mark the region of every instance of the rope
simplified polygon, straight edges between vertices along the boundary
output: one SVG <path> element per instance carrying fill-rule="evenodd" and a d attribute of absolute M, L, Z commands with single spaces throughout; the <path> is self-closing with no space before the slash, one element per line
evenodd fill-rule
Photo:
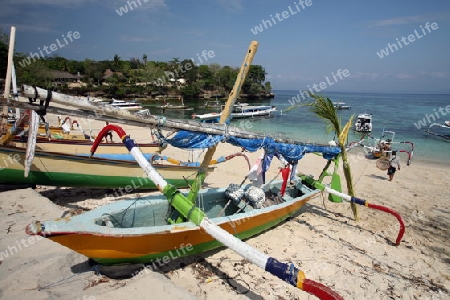
<path fill-rule="evenodd" d="M 84 273 L 80 273 L 78 274 L 74 274 L 72 275 L 55 282 L 47 285 L 43 287 L 39 287 L 38 290 L 39 291 L 43 290 L 56 285 L 63 282 L 68 280 L 76 276 L 83 274 Z M 99 270 L 98 269 L 98 265 L 96 265 L 87 271 L 94 271 L 98 274 L 100 274 Z"/>

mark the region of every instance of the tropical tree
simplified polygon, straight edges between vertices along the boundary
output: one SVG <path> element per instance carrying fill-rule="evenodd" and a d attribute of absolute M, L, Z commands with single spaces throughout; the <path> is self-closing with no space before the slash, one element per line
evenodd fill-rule
<path fill-rule="evenodd" d="M 310 97 L 315 100 L 305 105 L 310 107 L 311 111 L 327 123 L 327 129 L 330 131 L 334 131 L 338 139 L 338 145 L 341 150 L 341 155 L 343 163 L 343 169 L 347 187 L 348 193 L 351 196 L 355 196 L 355 191 L 353 185 L 351 170 L 345 145 L 350 127 L 351 127 L 353 115 L 342 129 L 341 121 L 331 100 L 327 98 L 310 93 Z M 359 220 L 358 212 L 356 204 L 352 202 L 351 207 L 356 221 Z"/>
<path fill-rule="evenodd" d="M 8 42 L 8 36 L 6 33 L 5 34 L 1 28 L 0 31 L 0 60 L 2 63 L 0 66 L 0 78 L 5 78 L 6 76 L 6 71 L 7 67 L 5 62 L 7 61 L 8 53 L 8 47 L 9 49 Z"/>

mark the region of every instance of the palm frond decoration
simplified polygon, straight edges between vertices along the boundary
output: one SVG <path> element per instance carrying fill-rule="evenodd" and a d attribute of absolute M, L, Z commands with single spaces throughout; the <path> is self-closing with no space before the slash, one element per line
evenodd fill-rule
<path fill-rule="evenodd" d="M 343 169 L 347 187 L 348 193 L 351 196 L 355 196 L 350 165 L 348 161 L 347 153 L 345 145 L 345 142 L 352 124 L 353 117 L 352 115 L 344 127 L 342 127 L 341 121 L 331 100 L 328 98 L 310 93 L 309 96 L 314 100 L 304 105 L 311 107 L 310 110 L 326 123 L 328 132 L 334 132 L 338 138 L 337 144 L 341 149 L 341 155 L 343 163 Z M 353 203 L 351 205 L 355 220 L 359 220 L 358 211 L 357 206 Z"/>

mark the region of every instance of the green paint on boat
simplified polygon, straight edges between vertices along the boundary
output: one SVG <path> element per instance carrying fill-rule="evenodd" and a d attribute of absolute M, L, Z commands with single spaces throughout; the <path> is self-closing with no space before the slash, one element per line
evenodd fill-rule
<path fill-rule="evenodd" d="M 101 188 L 121 188 L 125 190 L 130 189 L 157 189 L 156 185 L 148 178 L 141 177 L 119 176 L 94 175 L 60 172 L 30 171 L 28 178 L 24 178 L 24 170 L 3 169 L 1 172 L 1 176 L 0 183 L 5 184 L 31 184 L 55 186 L 80 187 Z M 187 187 L 188 183 L 192 183 L 192 180 L 176 179 L 167 179 L 167 181 L 178 188 Z"/>

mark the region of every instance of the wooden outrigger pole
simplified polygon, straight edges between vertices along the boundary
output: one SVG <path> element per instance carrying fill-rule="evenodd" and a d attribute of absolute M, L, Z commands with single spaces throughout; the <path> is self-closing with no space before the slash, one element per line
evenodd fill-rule
<path fill-rule="evenodd" d="M 225 124 L 229 123 L 232 109 L 240 93 L 242 85 L 244 83 L 252 62 L 257 50 L 258 46 L 258 42 L 252 41 L 249 47 L 246 55 L 242 64 L 234 85 L 232 90 L 229 95 L 228 99 L 222 112 L 220 117 L 219 124 Z M 208 149 L 201 164 L 195 180 L 189 192 L 188 198 L 194 205 L 196 200 L 198 192 L 202 185 L 207 175 L 208 167 L 217 148 L 217 144 Z"/>

